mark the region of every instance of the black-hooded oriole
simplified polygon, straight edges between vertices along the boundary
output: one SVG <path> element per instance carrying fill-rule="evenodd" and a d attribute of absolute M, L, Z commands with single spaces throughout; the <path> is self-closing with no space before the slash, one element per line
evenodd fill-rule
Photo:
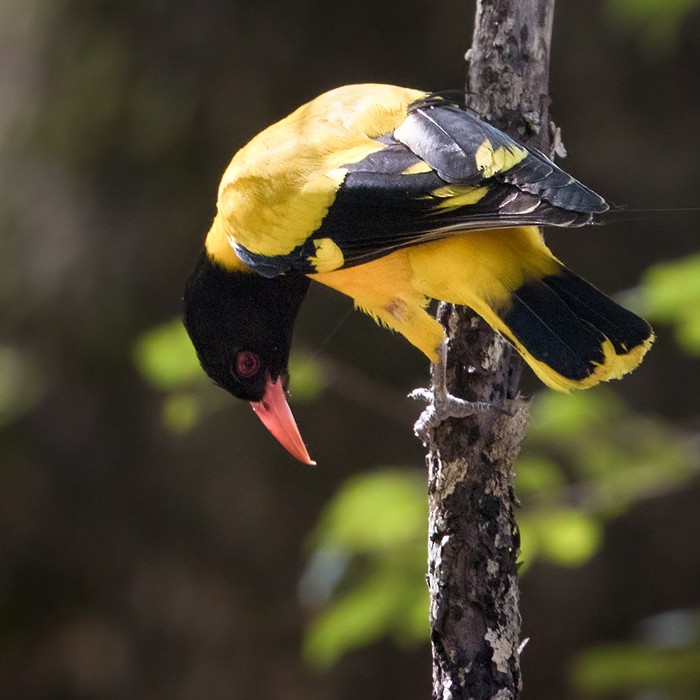
<path fill-rule="evenodd" d="M 312 463 L 287 404 L 288 360 L 294 321 L 311 279 L 350 295 L 357 306 L 386 327 L 396 330 L 434 362 L 445 337 L 441 325 L 425 311 L 430 298 L 469 306 L 510 341 L 545 384 L 557 390 L 587 388 L 634 370 L 654 340 L 648 323 L 621 307 L 563 265 L 544 244 L 537 225 L 582 226 L 609 208 L 602 198 L 556 166 L 539 151 L 524 146 L 442 96 L 389 85 L 350 85 L 326 92 L 260 133 L 234 156 L 220 183 L 217 213 L 186 289 L 184 321 L 206 373 L 235 396 L 248 400 L 269 429 L 297 459 Z"/>

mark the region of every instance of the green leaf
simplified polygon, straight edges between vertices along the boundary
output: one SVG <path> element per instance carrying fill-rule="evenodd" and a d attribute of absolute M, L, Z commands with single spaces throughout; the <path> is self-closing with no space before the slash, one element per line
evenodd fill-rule
<path fill-rule="evenodd" d="M 291 381 L 290 394 L 294 400 L 303 401 L 310 401 L 317 398 L 326 387 L 327 382 L 319 363 L 315 358 L 302 350 L 293 350 L 290 357 L 289 366 Z"/>
<path fill-rule="evenodd" d="M 422 475 L 415 472 L 397 469 L 387 470 L 356 476 L 348 480 L 327 506 L 311 538 L 312 544 L 341 546 L 353 552 L 378 551 L 387 550 L 420 537 L 425 537 L 427 517 L 427 505 L 426 486 Z"/>
<path fill-rule="evenodd" d="M 410 577 L 385 568 L 380 568 L 313 620 L 307 629 L 304 650 L 305 657 L 311 664 L 321 668 L 331 666 L 344 654 L 351 650 L 376 641 L 386 634 L 391 634 L 399 644 L 409 644 L 424 640 L 428 633 L 428 593 L 424 581 L 420 587 L 414 586 Z"/>
<path fill-rule="evenodd" d="M 610 518 L 622 512 L 632 503 L 678 487 L 694 475 L 700 463 L 700 453 L 696 441 L 690 436 L 658 418 L 636 414 L 625 407 L 609 389 L 599 388 L 585 394 L 559 395 L 547 392 L 537 397 L 533 408 L 532 428 L 523 445 L 523 474 L 525 489 L 519 492 L 525 506 L 533 509 L 571 502 L 572 496 L 577 504 L 598 517 Z M 535 482 L 528 485 L 528 478 Z"/>
<path fill-rule="evenodd" d="M 515 482 L 516 492 L 521 496 L 532 494 L 539 494 L 558 489 L 564 485 L 564 477 L 558 465 L 554 461 L 541 456 L 530 455 L 520 457 L 516 464 L 516 473 Z"/>
<path fill-rule="evenodd" d="M 149 383 L 159 389 L 172 389 L 196 382 L 205 381 L 205 376 L 201 368 L 195 351 L 180 319 L 179 318 L 155 327 L 143 334 L 136 342 L 133 353 L 136 366 Z"/>
<path fill-rule="evenodd" d="M 428 629 L 428 595 L 425 583 L 426 552 L 427 498 L 424 477 L 420 472 L 396 469 L 385 470 L 353 477 L 345 483 L 327 506 L 310 538 L 310 543 L 316 548 L 302 580 L 304 596 L 308 602 L 327 599 L 330 587 L 336 589 L 332 599 L 306 629 L 305 655 L 311 664 L 322 667 L 332 665 L 343 653 L 388 635 L 401 645 L 426 640 Z"/>
<path fill-rule="evenodd" d="M 540 534 L 542 554 L 554 562 L 563 566 L 579 566 L 589 560 L 597 551 L 602 541 L 603 533 L 601 524 L 584 511 L 576 509 L 560 509 L 544 515 L 540 522 Z"/>
<path fill-rule="evenodd" d="M 605 387 L 599 387 L 594 390 L 567 394 L 551 391 L 540 392 L 532 406 L 529 436 L 533 438 L 544 437 L 567 437 L 573 434 L 578 434 L 596 424 L 605 423 L 617 418 L 623 410 L 623 406 L 614 393 Z"/>
<path fill-rule="evenodd" d="M 522 556 L 525 563 L 531 563 L 537 556 L 541 556 L 558 565 L 570 567 L 580 566 L 591 558 L 599 549 L 603 536 L 602 524 L 584 510 L 562 507 L 548 510 L 544 509 L 525 513 L 521 516 L 519 524 L 521 534 Z"/>
<path fill-rule="evenodd" d="M 652 320 L 669 323 L 675 326 L 676 336 L 682 348 L 687 352 L 693 354 L 700 354 L 700 317 L 696 311 L 700 306 L 700 253 L 680 260 L 655 265 L 647 271 L 642 284 L 642 301 L 646 315 Z"/>
<path fill-rule="evenodd" d="M 189 431 L 199 423 L 204 414 L 201 402 L 193 392 L 174 392 L 167 395 L 164 399 L 162 408 L 163 422 L 168 429 L 176 433 L 183 433 Z"/>
<path fill-rule="evenodd" d="M 679 260 L 657 264 L 649 268 L 643 277 L 644 293 L 644 301 L 647 314 L 656 319 L 664 321 L 671 321 L 690 310 L 696 310 L 700 300 L 700 253 Z"/>

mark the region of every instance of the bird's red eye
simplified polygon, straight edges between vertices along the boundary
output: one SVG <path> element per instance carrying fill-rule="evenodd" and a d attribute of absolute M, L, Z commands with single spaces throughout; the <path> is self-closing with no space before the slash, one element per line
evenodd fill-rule
<path fill-rule="evenodd" d="M 260 358 L 258 354 L 252 351 L 246 351 L 248 350 L 237 353 L 235 361 L 235 370 L 238 375 L 242 377 L 247 378 L 254 376 L 258 371 L 260 367 Z"/>

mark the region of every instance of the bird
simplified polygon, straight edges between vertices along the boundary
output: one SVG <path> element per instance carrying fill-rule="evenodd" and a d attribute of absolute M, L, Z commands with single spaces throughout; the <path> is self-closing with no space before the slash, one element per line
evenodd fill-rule
<path fill-rule="evenodd" d="M 385 84 L 371 83 L 342 86 L 325 92 L 259 133 L 236 153 L 223 174 L 218 191 L 217 210 L 198 259 L 185 287 L 183 319 L 203 369 L 215 383 L 236 397 L 251 402 L 254 411 L 287 451 L 303 463 L 313 464 L 288 404 L 289 356 L 295 319 L 312 280 L 353 298 L 355 306 L 382 325 L 402 335 L 433 363 L 439 363 L 445 352 L 445 331 L 426 308 L 431 299 L 468 306 L 511 343 L 545 385 L 556 390 L 586 389 L 621 376 L 637 367 L 655 339 L 650 325 L 568 269 L 545 245 L 540 226 L 577 227 L 592 223 L 610 208 L 603 198 L 558 167 L 543 152 L 515 140 L 443 94 Z"/>

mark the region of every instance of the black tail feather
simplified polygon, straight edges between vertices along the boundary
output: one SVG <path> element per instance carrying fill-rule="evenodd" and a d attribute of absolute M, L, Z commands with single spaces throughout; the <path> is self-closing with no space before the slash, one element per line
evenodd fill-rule
<path fill-rule="evenodd" d="M 558 389 L 587 388 L 601 381 L 620 377 L 637 366 L 653 341 L 653 333 L 648 323 L 632 312 L 622 307 L 583 279 L 562 266 L 558 273 L 538 279 L 531 280 L 512 293 L 512 304 L 506 312 L 499 315 L 507 330 L 506 334 L 511 338 L 534 370 L 548 385 Z"/>

